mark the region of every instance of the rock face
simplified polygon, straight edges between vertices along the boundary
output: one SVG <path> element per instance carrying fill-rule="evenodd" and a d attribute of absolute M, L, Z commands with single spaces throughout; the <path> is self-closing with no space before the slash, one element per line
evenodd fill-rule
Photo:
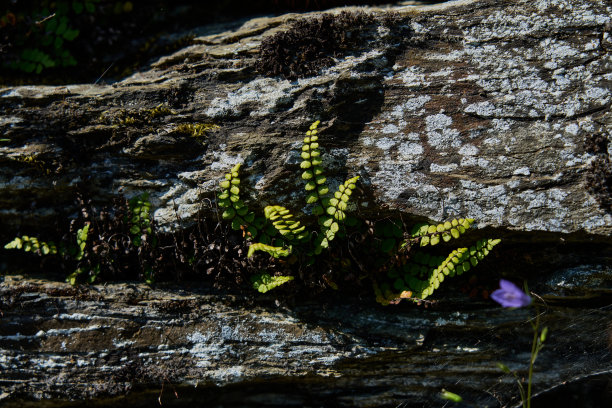
<path fill-rule="evenodd" d="M 0 142 L 0 237 L 4 243 L 18 234 L 41 232 L 62 212 L 70 214 L 77 190 L 103 203 L 119 192 L 129 196 L 149 192 L 158 225 L 167 232 L 181 228 L 212 208 L 218 181 L 235 163 L 244 163 L 243 183 L 254 204 L 281 204 L 299 211 L 305 196 L 299 176 L 300 147 L 303 134 L 313 120 L 322 120 L 321 147 L 333 188 L 351 175 L 361 175 L 358 210 L 366 215 L 398 210 L 410 217 L 438 220 L 470 215 L 487 234 L 494 228 L 509 243 L 554 242 L 523 274 L 534 277 L 536 288 L 550 305 L 542 319 L 552 333 L 539 361 L 534 386 L 537 392 L 612 372 L 608 348 L 612 276 L 610 265 L 612 224 L 610 188 L 612 45 L 610 2 L 579 0 L 502 1 L 454 1 L 436 6 L 351 9 L 249 20 L 237 29 L 196 36 L 192 44 L 118 83 L 100 85 L 24 86 L 0 89 L 0 131 L 7 142 Z M 501 361 L 524 376 L 531 342 L 531 310 L 506 311 L 491 304 L 449 295 L 435 309 L 399 308 L 377 309 L 370 300 L 302 301 L 276 308 L 268 298 L 249 303 L 201 288 L 183 289 L 121 284 L 75 289 L 63 284 L 6 278 L 0 286 L 2 321 L 0 327 L 0 399 L 15 406 L 37 398 L 72 399 L 115 397 L 131 391 L 124 405 L 149 405 L 162 389 L 164 405 L 174 403 L 174 386 L 183 404 L 207 398 L 222 406 L 442 406 L 436 394 L 445 387 L 481 407 L 518 403 L 514 378 L 500 374 L 494 362 Z M 547 264 L 554 253 L 579 260 L 542 277 L 537 265 Z M 198 123 L 210 130 L 196 132 Z"/>
<path fill-rule="evenodd" d="M 380 307 L 354 299 L 320 299 L 276 307 L 269 297 L 248 301 L 198 288 L 185 289 L 170 287 L 153 289 L 140 284 L 116 284 L 76 289 L 66 284 L 7 278 L 0 286 L 4 318 L 0 331 L 2 396 L 7 407 L 21 407 L 30 400 L 45 398 L 59 406 L 70 399 L 101 398 L 96 404 L 112 406 L 150 406 L 159 396 L 165 405 L 191 406 L 204 400 L 215 406 L 345 406 L 349 407 L 384 406 L 443 406 L 439 394 L 443 388 L 457 393 L 476 406 L 505 406 L 519 402 L 515 379 L 497 369 L 497 361 L 526 376 L 532 333 L 528 322 L 536 310 L 505 310 L 488 302 L 471 301 L 451 296 L 444 298 L 433 310 L 410 307 Z M 561 290 L 577 289 L 571 283 L 552 280 L 540 287 L 548 306 L 541 310 L 541 325 L 551 330 L 538 361 L 533 387 L 542 399 L 564 383 L 612 374 L 612 361 L 608 350 L 610 307 L 598 307 L 594 300 L 609 304 L 612 288 L 608 279 L 605 289 L 581 290 L 581 296 L 563 299 Z M 605 384 L 570 406 L 605 406 Z"/>
<path fill-rule="evenodd" d="M 87 184 L 90 194 L 100 200 L 117 191 L 132 195 L 146 190 L 152 194 L 157 222 L 166 229 L 177 228 L 177 216 L 189 224 L 216 189 L 216 180 L 235 163 L 245 162 L 253 197 L 263 204 L 277 203 L 300 208 L 303 191 L 296 191 L 300 140 L 306 127 L 317 118 L 325 123 L 321 144 L 328 159 L 327 168 L 338 184 L 345 175 L 361 174 L 362 185 L 374 198 L 370 208 L 381 204 L 435 220 L 458 215 L 475 217 L 479 225 L 522 231 L 584 232 L 600 235 L 611 234 L 610 196 L 610 5 L 602 1 L 550 1 L 530 2 L 459 1 L 426 8 L 364 9 L 368 17 L 322 18 L 319 13 L 250 20 L 236 30 L 196 37 L 191 45 L 152 64 L 148 69 L 112 85 L 74 85 L 58 87 L 19 87 L 0 89 L 0 131 L 10 140 L 1 147 L 2 222 L 11 233 L 33 227 L 58 208 L 71 203 L 78 184 Z M 179 124 L 214 123 L 221 128 L 197 139 L 176 131 Z M 321 25 L 322 38 L 339 37 L 330 43 L 304 35 Z M 262 42 L 270 52 L 259 53 Z M 318 65 L 303 58 L 317 58 Z"/>

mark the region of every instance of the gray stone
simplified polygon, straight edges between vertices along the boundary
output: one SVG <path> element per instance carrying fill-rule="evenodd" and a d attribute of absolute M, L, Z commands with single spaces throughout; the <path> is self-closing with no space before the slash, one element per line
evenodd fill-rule
<path fill-rule="evenodd" d="M 606 176 L 594 165 L 609 166 L 611 118 L 611 3 L 601 0 L 469 1 L 419 7 L 362 8 L 374 19 L 356 34 L 357 42 L 333 56 L 332 64 L 321 69 L 318 75 L 287 79 L 257 71 L 260 44 L 268 37 L 287 30 L 297 19 L 318 17 L 320 13 L 259 18 L 245 22 L 239 29 L 197 37 L 190 46 L 162 58 L 126 79 L 109 85 L 17 86 L 0 89 L 0 132 L 11 141 L 0 144 L 0 239 L 9 240 L 19 233 L 43 232 L 60 211 L 72 212 L 75 192 L 84 189 L 100 204 L 119 192 L 129 196 L 149 192 L 159 228 L 170 232 L 196 221 L 198 212 L 210 213 L 220 177 L 237 163 L 244 163 L 243 181 L 253 205 L 279 204 L 302 209 L 305 196 L 299 176 L 299 150 L 303 134 L 313 120 L 322 120 L 320 140 L 330 181 L 337 185 L 349 175 L 360 175 L 360 211 L 367 216 L 399 210 L 409 217 L 439 220 L 463 216 L 475 218 L 482 235 L 496 232 L 508 246 L 508 268 L 524 268 L 514 274 L 531 277 L 549 307 L 542 319 L 552 333 L 538 361 L 534 389 L 539 393 L 612 371 L 609 355 L 611 217 L 609 190 L 592 182 Z M 131 406 L 150 405 L 162 390 L 164 405 L 173 403 L 173 386 L 186 405 L 207 399 L 219 406 L 442 406 L 438 393 L 445 387 L 479 406 L 518 404 L 515 379 L 500 373 L 495 363 L 500 360 L 524 377 L 531 343 L 530 321 L 535 310 L 503 310 L 489 302 L 448 294 L 432 310 L 406 306 L 379 308 L 372 301 L 348 297 L 274 302 L 274 297 L 238 298 L 197 286 L 189 290 L 175 287 L 116 284 L 75 288 L 59 283 L 7 276 L 0 285 L 2 320 L 0 327 L 0 397 L 9 407 L 44 398 L 50 404 L 90 398 L 112 398 L 130 393 L 121 403 Z M 213 123 L 220 127 L 196 139 L 177 130 L 185 123 Z M 591 137 L 599 137 L 603 152 L 589 147 Z M 531 242 L 540 245 L 529 253 Z"/>
<path fill-rule="evenodd" d="M 602 236 L 611 235 L 611 215 L 585 183 L 596 154 L 585 149 L 585 138 L 600 134 L 610 142 L 610 10 L 606 1 L 455 2 L 440 6 L 361 9 L 373 14 L 375 20 L 360 32 L 364 42 L 336 57 L 332 66 L 322 69 L 319 75 L 292 80 L 267 76 L 254 69 L 262 40 L 289 27 L 297 19 L 311 16 L 290 15 L 246 21 L 240 29 L 195 38 L 194 44 L 161 59 L 144 70 L 112 85 L 25 86 L 0 89 L 0 131 L 13 142 L 0 148 L 5 208 L 24 208 L 22 189 L 31 190 L 29 211 L 16 218 L 10 210 L 3 210 L 2 222 L 12 231 L 41 223 L 39 218 L 61 203 L 70 203 L 73 184 L 84 176 L 101 181 L 90 192 L 101 199 L 120 190 L 131 195 L 147 189 L 152 193 L 158 224 L 167 230 L 178 227 L 173 205 L 180 207 L 182 222 L 193 222 L 199 208 L 193 198 L 213 197 L 217 180 L 235 163 L 242 162 L 262 204 L 290 197 L 284 205 L 301 207 L 302 191 L 293 191 L 298 180 L 295 159 L 303 131 L 315 119 L 324 120 L 321 143 L 330 159 L 327 169 L 337 184 L 347 174 L 361 174 L 363 187 L 376 197 L 376 203 L 434 220 L 463 215 L 475 218 L 479 225 L 520 231 L 585 232 Z M 211 122 L 221 126 L 199 145 L 174 132 L 179 123 Z M 14 159 L 29 156 L 38 158 L 48 175 Z M 152 117 L 143 112 L 162 104 L 174 112 Z M 397 13 L 396 20 L 386 27 L 382 22 L 391 11 Z M 139 116 L 135 124 L 122 122 L 126 116 Z M 187 181 L 180 174 L 198 174 Z"/>

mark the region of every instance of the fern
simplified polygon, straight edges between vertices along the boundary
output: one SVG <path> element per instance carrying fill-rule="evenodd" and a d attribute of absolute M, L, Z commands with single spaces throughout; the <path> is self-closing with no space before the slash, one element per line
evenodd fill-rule
<path fill-rule="evenodd" d="M 439 224 L 419 224 L 414 227 L 411 235 L 411 239 L 405 242 L 402 247 L 415 242 L 419 243 L 420 246 L 435 245 L 439 244 L 441 238 L 443 242 L 447 242 L 454 238 L 457 239 L 463 234 L 472 226 L 474 219 L 465 219 L 461 218 Z"/>
<path fill-rule="evenodd" d="M 288 209 L 281 206 L 267 206 L 264 210 L 265 218 L 270 221 L 274 227 L 281 235 L 284 239 L 290 242 L 302 242 L 308 240 L 310 235 L 308 231 L 305 230 L 305 226 L 300 226 L 300 221 L 293 220 L 293 216 Z"/>
<path fill-rule="evenodd" d="M 85 253 L 86 243 L 89 231 L 90 223 L 86 223 L 85 226 L 77 231 L 76 238 L 77 242 L 76 253 L 74 256 L 74 260 L 80 261 L 83 257 Z"/>
<path fill-rule="evenodd" d="M 501 240 L 500 239 L 480 239 L 474 246 L 454 249 L 447 257 L 431 255 L 421 251 L 412 251 L 409 261 L 402 265 L 395 266 L 389 269 L 387 276 L 393 283 L 383 283 L 379 285 L 374 281 L 374 288 L 377 301 L 384 305 L 395 302 L 403 298 L 425 299 L 433 294 L 433 293 L 447 277 L 452 277 L 456 275 L 461 275 L 477 265 Z M 417 227 L 422 237 L 432 233 L 431 225 Z M 463 226 L 461 234 L 465 232 L 465 226 L 458 220 L 452 220 Z M 472 219 L 466 222 L 472 224 Z M 443 232 L 436 229 L 437 233 Z"/>
<path fill-rule="evenodd" d="M 224 209 L 222 216 L 226 221 L 231 221 L 233 230 L 244 229 L 251 239 L 260 236 L 258 244 L 252 243 L 248 252 L 249 258 L 257 251 L 264 251 L 275 257 L 291 255 L 294 244 L 308 244 L 312 235 L 286 208 L 278 205 L 268 206 L 264 209 L 265 220 L 256 219 L 240 198 L 240 182 L 239 175 L 240 163 L 228 173 L 220 184 L 222 191 L 219 195 L 219 206 Z M 348 203 L 359 176 L 353 177 L 345 181 L 335 193 L 333 197 L 329 197 L 329 189 L 322 165 L 317 133 L 317 128 L 320 122 L 316 121 L 310 127 L 306 134 L 301 150 L 302 161 L 300 167 L 304 170 L 301 176 L 306 182 L 305 189 L 307 193 L 306 203 L 313 204 L 312 214 L 318 217 L 319 232 L 310 249 L 305 251 L 308 255 L 318 255 L 327 247 L 340 229 L 340 224 L 345 221 Z"/>
<path fill-rule="evenodd" d="M 240 184 L 239 171 L 242 164 L 237 164 L 225 175 L 225 179 L 220 184 L 222 191 L 218 196 L 218 203 L 219 207 L 223 208 L 222 218 L 227 221 L 231 221 L 231 227 L 235 230 L 244 229 L 254 239 L 258 233 L 258 229 L 252 224 L 255 220 L 254 213 L 250 212 L 247 206 L 240 198 Z"/>
<path fill-rule="evenodd" d="M 328 197 L 329 189 L 326 184 L 327 180 L 324 174 L 318 140 L 318 126 L 321 121 L 316 121 L 310 127 L 303 142 L 301 156 L 303 160 L 300 165 L 303 170 L 302 177 L 306 182 L 305 188 L 307 192 L 306 203 L 314 205 L 312 213 L 319 218 L 320 232 L 317 237 L 313 253 L 317 255 L 321 253 L 323 249 L 328 248 L 330 243 L 335 237 L 340 228 L 340 223 L 346 219 L 346 211 L 349 199 L 360 176 L 356 176 L 345 181 L 334 194 L 332 198 Z"/>
<path fill-rule="evenodd" d="M 22 250 L 26 252 L 35 252 L 44 255 L 57 255 L 60 251 L 56 245 L 53 241 L 46 242 L 40 241 L 35 237 L 24 236 L 20 237 L 17 237 L 12 241 L 8 243 L 3 247 L 6 249 L 15 249 Z"/>
<path fill-rule="evenodd" d="M 285 248 L 281 246 L 272 246 L 261 243 L 252 243 L 249 247 L 248 254 L 247 252 L 247 257 L 252 257 L 256 251 L 262 251 L 267 253 L 275 258 L 286 257 L 290 255 L 292 250 L 292 247 Z"/>
<path fill-rule="evenodd" d="M 301 150 L 302 161 L 299 167 L 303 170 L 301 177 L 306 181 L 305 188 L 307 193 L 306 202 L 312 206 L 312 212 L 318 219 L 319 231 L 315 236 L 302 225 L 287 208 L 277 205 L 267 206 L 264 210 L 264 219 L 256 218 L 240 198 L 239 164 L 234 167 L 220 184 L 222 191 L 218 197 L 219 207 L 224 209 L 222 218 L 230 222 L 234 230 L 243 229 L 251 240 L 259 236 L 258 242 L 251 243 L 247 256 L 251 257 L 258 251 L 266 252 L 275 258 L 290 256 L 297 249 L 308 257 L 308 264 L 314 263 L 314 255 L 320 254 L 329 244 L 340 230 L 340 226 L 347 218 L 346 213 L 349 200 L 356 186 L 359 176 L 352 177 L 345 181 L 331 197 L 322 165 L 321 154 L 318 141 L 317 129 L 320 122 L 316 121 L 310 127 L 306 134 Z"/>
<path fill-rule="evenodd" d="M 259 273 L 261 274 L 254 275 L 251 279 L 253 286 L 253 288 L 261 293 L 264 293 L 294 279 L 294 277 L 290 276 L 272 276 L 266 273 Z"/>
<path fill-rule="evenodd" d="M 151 204 L 148 193 L 143 193 L 142 195 L 136 196 L 129 200 L 128 205 L 132 217 L 129 220 L 131 238 L 132 236 L 132 241 L 135 246 L 141 246 L 143 236 L 151 236 L 153 232 L 151 213 L 150 215 L 151 208 Z M 154 248 L 157 243 L 154 236 L 151 243 Z"/>

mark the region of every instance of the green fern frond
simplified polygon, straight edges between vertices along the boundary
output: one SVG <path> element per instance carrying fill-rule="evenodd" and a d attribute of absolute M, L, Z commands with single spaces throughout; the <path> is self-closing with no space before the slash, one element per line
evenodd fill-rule
<path fill-rule="evenodd" d="M 35 237 L 24 236 L 20 237 L 17 237 L 12 241 L 8 243 L 3 247 L 6 249 L 15 249 L 22 250 L 26 252 L 38 252 L 43 255 L 57 255 L 60 251 L 57 247 L 53 241 L 46 242 L 40 241 Z"/>
<path fill-rule="evenodd" d="M 346 219 L 346 215 L 345 211 L 352 192 L 356 188 L 355 184 L 360 176 L 356 176 L 347 180 L 339 186 L 338 190 L 334 193 L 334 197 L 322 199 L 322 205 L 321 209 L 325 214 L 319 218 L 320 230 L 321 231 L 315 243 L 315 254 L 320 253 L 323 248 L 329 248 L 329 242 L 333 240 L 340 227 L 340 223 Z"/>
<path fill-rule="evenodd" d="M 289 210 L 281 206 L 267 206 L 264 210 L 265 217 L 269 220 L 277 231 L 287 240 L 291 242 L 298 242 L 307 240 L 309 236 L 309 232 L 305 230 L 305 226 L 301 226 L 299 221 L 294 220 L 292 215 Z"/>
<path fill-rule="evenodd" d="M 275 258 L 286 257 L 290 255 L 293 248 L 290 246 L 286 248 L 279 246 L 273 246 L 264 244 L 259 242 L 260 243 L 252 243 L 249 248 L 247 255 L 248 258 L 252 257 L 256 251 L 262 251 L 267 253 Z"/>
<path fill-rule="evenodd" d="M 304 171 L 301 176 L 306 182 L 305 189 L 307 192 L 307 196 L 306 200 L 307 204 L 319 204 L 314 207 L 313 213 L 317 216 L 323 214 L 322 198 L 330 191 L 326 184 L 326 179 L 322 165 L 321 154 L 318 141 L 317 130 L 320 121 L 317 121 L 312 124 L 307 132 L 301 149 L 302 151 L 301 156 L 303 160 L 300 166 Z"/>
<path fill-rule="evenodd" d="M 76 235 L 77 243 L 77 251 L 74 259 L 78 261 L 82 259 L 85 253 L 84 251 L 85 249 L 89 231 L 90 223 L 86 223 L 84 227 L 78 230 Z"/>
<path fill-rule="evenodd" d="M 411 243 L 418 243 L 422 246 L 432 245 L 436 245 L 442 241 L 447 242 L 454 238 L 457 239 L 469 229 L 474 222 L 474 219 L 466 219 L 460 218 L 438 224 L 417 224 L 412 231 L 411 238 L 401 246 L 403 247 Z"/>
<path fill-rule="evenodd" d="M 144 193 L 130 199 L 128 202 L 129 209 L 131 213 L 131 219 L 128 220 L 130 225 L 130 233 L 132 237 L 132 241 L 135 246 L 140 246 L 142 243 L 142 238 L 143 234 L 152 235 L 153 231 L 152 227 L 151 208 L 151 204 L 148 193 Z M 156 240 L 153 236 L 152 245 L 156 247 Z"/>
<path fill-rule="evenodd" d="M 237 164 L 225 175 L 225 179 L 220 184 L 222 190 L 218 197 L 218 206 L 224 209 L 221 217 L 225 220 L 231 222 L 231 226 L 233 230 L 245 229 L 253 239 L 258 233 L 258 229 L 253 223 L 255 219 L 254 213 L 249 211 L 248 206 L 240 199 L 240 184 L 239 171 L 242 164 Z"/>
<path fill-rule="evenodd" d="M 272 276 L 266 273 L 262 273 L 260 274 L 254 275 L 251 279 L 254 289 L 262 293 L 266 293 L 266 292 L 294 279 L 294 276 Z"/>
<path fill-rule="evenodd" d="M 461 275 L 477 265 L 501 240 L 497 239 L 481 239 L 474 245 L 468 248 L 458 248 L 452 251 L 446 258 L 419 251 L 413 253 L 409 262 L 404 265 L 391 268 L 387 273 L 390 283 L 383 283 L 374 287 L 377 301 L 382 304 L 388 304 L 397 301 L 402 298 L 424 299 L 430 296 L 447 277 L 452 277 L 456 275 Z"/>

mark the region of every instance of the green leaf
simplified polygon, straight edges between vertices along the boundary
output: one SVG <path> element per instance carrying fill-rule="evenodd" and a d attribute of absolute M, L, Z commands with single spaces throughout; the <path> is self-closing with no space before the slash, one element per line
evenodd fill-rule
<path fill-rule="evenodd" d="M 83 12 L 84 6 L 81 2 L 75 1 L 72 2 L 72 7 L 76 14 L 80 14 Z"/>
<path fill-rule="evenodd" d="M 133 235 L 139 234 L 141 231 L 139 226 L 137 225 L 133 225 L 130 229 L 130 233 Z"/>
<path fill-rule="evenodd" d="M 318 195 L 315 193 L 309 193 L 306 200 L 307 204 L 312 204 L 317 202 L 318 200 Z"/>
<path fill-rule="evenodd" d="M 262 273 L 260 274 L 254 275 L 251 279 L 254 289 L 260 292 L 260 293 L 264 293 L 288 282 L 295 278 L 292 276 L 272 276 L 266 273 Z"/>
<path fill-rule="evenodd" d="M 548 331 L 548 327 L 544 327 L 540 334 L 540 343 L 544 343 L 547 337 Z"/>
<path fill-rule="evenodd" d="M 285 248 L 278 246 L 272 246 L 260 243 L 254 243 L 250 245 L 247 255 L 250 259 L 256 251 L 262 251 L 267 253 L 275 258 L 285 257 L 290 255 L 292 249 L 291 247 Z"/>
<path fill-rule="evenodd" d="M 17 237 L 14 240 L 8 243 L 3 247 L 6 249 L 17 249 L 21 250 L 23 245 L 23 242 L 21 238 Z"/>
<path fill-rule="evenodd" d="M 79 34 L 79 30 L 75 29 L 69 29 L 64 32 L 63 37 L 68 41 L 73 41 Z"/>
<path fill-rule="evenodd" d="M 322 206 L 318 205 L 313 208 L 313 215 L 317 216 L 322 215 L 325 211 Z"/>
<path fill-rule="evenodd" d="M 381 250 L 384 252 L 389 252 L 395 247 L 396 241 L 394 238 L 386 238 L 388 239 L 383 240 L 381 244 Z"/>
<path fill-rule="evenodd" d="M 236 213 L 235 209 L 230 207 L 225 210 L 222 215 L 222 218 L 226 220 L 230 220 L 234 218 L 236 214 Z"/>
<path fill-rule="evenodd" d="M 441 394 L 441 398 L 454 402 L 459 403 L 463 401 L 462 397 L 457 394 L 451 392 L 444 389 L 443 389 Z"/>

